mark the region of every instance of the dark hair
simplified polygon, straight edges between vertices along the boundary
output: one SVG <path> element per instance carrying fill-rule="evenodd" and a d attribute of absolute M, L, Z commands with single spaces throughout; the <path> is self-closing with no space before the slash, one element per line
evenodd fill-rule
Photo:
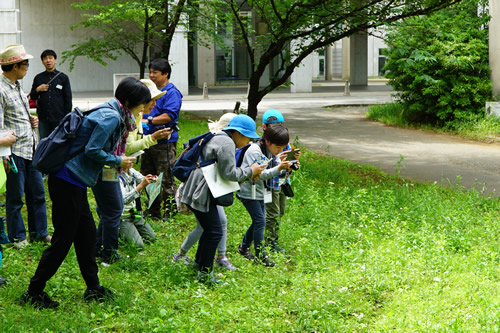
<path fill-rule="evenodd" d="M 44 50 L 41 54 L 41 57 L 40 55 L 42 62 L 44 58 L 48 56 L 52 56 L 56 59 L 57 59 L 57 55 L 55 51 L 50 49 L 48 49 Z"/>
<path fill-rule="evenodd" d="M 289 134 L 288 130 L 285 126 L 281 125 L 274 125 L 276 126 L 271 126 L 266 128 L 263 135 L 262 139 L 263 141 L 267 139 L 271 144 L 277 144 L 275 145 L 283 146 L 289 143 Z"/>
<path fill-rule="evenodd" d="M 13 66 L 16 64 L 14 63 L 15 64 L 1 65 L 1 67 L 3 72 L 9 72 L 13 70 Z"/>
<path fill-rule="evenodd" d="M 163 74 L 168 73 L 168 79 L 172 78 L 171 77 L 171 67 L 167 60 L 162 58 L 157 58 L 159 59 L 154 59 L 149 65 L 149 69 L 153 68 L 152 69 L 160 71 Z"/>
<path fill-rule="evenodd" d="M 115 93 L 115 97 L 124 105 L 130 109 L 136 106 L 141 104 L 145 104 L 151 100 L 151 95 L 149 90 L 146 85 L 141 82 L 137 79 L 133 77 L 127 77 L 121 80 L 116 89 Z"/>

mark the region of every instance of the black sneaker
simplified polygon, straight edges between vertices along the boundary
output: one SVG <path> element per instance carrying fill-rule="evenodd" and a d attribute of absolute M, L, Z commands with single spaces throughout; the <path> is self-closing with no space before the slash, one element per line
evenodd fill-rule
<path fill-rule="evenodd" d="M 240 247 L 238 250 L 238 253 L 243 256 L 247 259 L 250 260 L 254 260 L 255 258 L 255 256 L 250 252 L 249 248 L 244 249 Z"/>
<path fill-rule="evenodd" d="M 285 250 L 279 246 L 277 242 L 273 242 L 272 244 L 271 242 L 270 250 L 278 253 L 285 253 Z"/>
<path fill-rule="evenodd" d="M 273 267 L 275 266 L 275 262 L 271 260 L 266 256 L 265 257 L 258 259 L 260 258 L 255 258 L 254 261 L 256 264 L 260 264 L 266 267 Z"/>
<path fill-rule="evenodd" d="M 112 264 L 117 262 L 118 261 L 122 259 L 122 257 L 120 254 L 116 253 L 115 253 L 110 256 L 110 257 L 105 259 L 104 257 L 102 260 L 102 265 L 106 267 L 108 267 Z"/>
<path fill-rule="evenodd" d="M 93 289 L 87 289 L 84 294 L 84 297 L 83 295 L 85 301 L 97 301 L 102 302 L 109 299 L 113 299 L 114 297 L 114 293 L 110 290 L 100 285 L 97 288 Z"/>
<path fill-rule="evenodd" d="M 203 272 L 198 272 L 197 278 L 198 282 L 203 283 L 209 285 L 225 285 L 226 283 L 218 279 L 213 276 L 213 270 L 211 273 Z"/>
<path fill-rule="evenodd" d="M 23 305 L 30 304 L 36 309 L 58 308 L 57 307 L 59 306 L 59 302 L 55 301 L 52 300 L 45 292 L 41 292 L 41 293 L 35 296 L 30 295 L 27 290 L 21 297 L 19 301 L 19 305 Z"/>
<path fill-rule="evenodd" d="M 6 284 L 7 280 L 5 278 L 1 277 L 0 278 L 0 286 L 2 286 Z"/>

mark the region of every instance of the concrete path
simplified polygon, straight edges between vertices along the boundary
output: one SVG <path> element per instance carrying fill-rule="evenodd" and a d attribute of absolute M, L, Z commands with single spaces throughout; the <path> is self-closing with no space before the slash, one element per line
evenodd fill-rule
<path fill-rule="evenodd" d="M 396 173 L 395 166 L 402 156 L 404 157 L 400 171 L 404 177 L 441 184 L 460 184 L 468 188 L 474 187 L 486 194 L 496 194 L 500 192 L 500 170 L 498 165 L 500 153 L 500 143 L 485 144 L 444 135 L 416 130 L 394 128 L 375 122 L 367 120 L 364 115 L 369 104 L 382 104 L 392 101 L 390 88 L 380 83 L 376 83 L 364 88 L 352 88 L 350 96 L 343 96 L 343 86 L 340 82 L 335 84 L 316 85 L 312 93 L 302 94 L 292 94 L 285 91 L 270 94 L 259 104 L 260 116 L 266 109 L 273 108 L 280 110 L 284 115 L 292 137 L 298 136 L 300 143 L 311 150 L 350 160 L 358 163 L 371 164 L 388 173 Z M 199 90 L 184 98 L 182 110 L 199 113 L 216 120 L 223 112 L 232 110 L 236 101 L 244 101 L 246 88 L 209 89 L 209 99 L 203 99 Z M 87 103 L 90 107 L 108 98 L 89 99 L 83 95 L 76 103 Z"/>

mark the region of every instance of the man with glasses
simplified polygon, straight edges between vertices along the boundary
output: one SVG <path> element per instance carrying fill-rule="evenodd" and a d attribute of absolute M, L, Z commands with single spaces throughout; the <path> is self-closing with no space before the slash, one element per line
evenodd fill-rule
<path fill-rule="evenodd" d="M 31 166 L 33 153 L 38 143 L 38 134 L 35 130 L 38 126 L 38 118 L 30 114 L 28 101 L 21 87 L 19 82 L 27 73 L 29 66 L 29 60 L 34 57 L 27 53 L 22 45 L 11 45 L 0 52 L 0 63 L 3 73 L 0 79 L 0 129 L 12 130 L 16 136 L 16 142 L 11 146 L 11 157 L 4 157 L 3 163 L 7 174 L 6 191 L 6 207 L 7 229 L 9 240 L 15 243 L 16 248 L 20 249 L 27 246 L 26 231 L 21 213 L 23 205 L 23 193 L 25 197 L 28 215 L 28 228 L 31 241 L 51 242 L 51 238 L 47 231 L 46 205 L 42 174 Z"/>

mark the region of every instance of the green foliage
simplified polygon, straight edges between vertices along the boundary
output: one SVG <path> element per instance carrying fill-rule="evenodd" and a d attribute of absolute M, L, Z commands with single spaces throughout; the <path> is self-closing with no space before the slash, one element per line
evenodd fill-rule
<path fill-rule="evenodd" d="M 392 86 L 398 91 L 397 97 L 404 107 L 406 119 L 411 122 L 443 123 L 457 120 L 461 121 L 474 119 L 483 112 L 485 101 L 491 97 L 491 83 L 489 77 L 490 72 L 488 64 L 488 33 L 487 24 L 490 18 L 485 10 L 487 0 L 465 0 L 459 4 L 428 16 L 410 18 L 400 23 L 390 30 L 387 36 L 388 49 L 386 54 L 389 58 L 384 68 Z"/>
<path fill-rule="evenodd" d="M 216 267 L 215 274 L 229 284 L 212 289 L 195 281 L 196 271 L 189 267 L 171 262 L 171 256 L 180 246 L 184 238 L 196 223 L 194 217 L 177 215 L 171 222 L 150 222 L 159 239 L 140 252 L 128 244 L 120 244 L 120 252 L 129 257 L 109 267 L 99 266 L 101 283 L 117 292 L 116 300 L 101 304 L 83 302 L 82 297 L 85 288 L 73 248 L 55 276 L 49 281 L 45 291 L 62 304 L 58 310 L 37 311 L 28 306 L 22 307 L 16 304 L 34 272 L 45 245 L 36 243 L 21 251 L 5 247 L 1 275 L 10 280 L 0 291 L 0 332 L 166 332 L 224 332 L 373 332 L 384 331 L 407 332 L 449 331 L 462 332 L 497 331 L 500 324 L 500 253 L 500 203 L 498 199 L 458 188 L 442 188 L 433 184 L 415 183 L 381 173 L 375 169 L 304 151 L 301 160 L 301 170 L 295 173 L 292 184 L 297 195 L 288 201 L 287 212 L 281 221 L 280 242 L 289 251 L 284 255 L 272 255 L 278 265 L 272 269 L 254 265 L 236 253 L 237 247 L 250 223 L 249 215 L 238 200 L 226 210 L 228 217 L 228 255 L 239 270 L 231 273 Z M 189 120 L 182 114 L 180 143 L 208 129 L 206 122 L 199 119 Z M 89 190 L 93 212 L 96 205 Z M 188 254 L 194 256 L 194 248 Z"/>

